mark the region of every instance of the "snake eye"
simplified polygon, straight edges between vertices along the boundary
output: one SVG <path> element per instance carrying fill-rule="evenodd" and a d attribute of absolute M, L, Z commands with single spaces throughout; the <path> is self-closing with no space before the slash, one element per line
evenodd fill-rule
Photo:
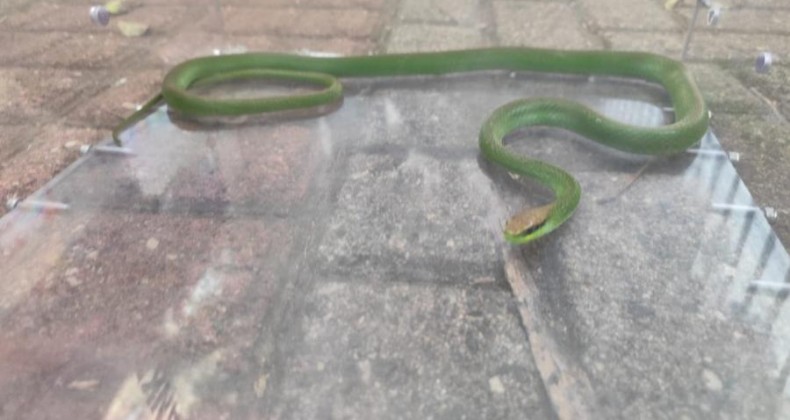
<path fill-rule="evenodd" d="M 543 222 L 536 224 L 533 225 L 528 228 L 519 234 L 519 236 L 524 236 L 529 235 L 535 232 L 541 228 L 546 224 L 545 219 Z"/>
<path fill-rule="evenodd" d="M 546 232 L 540 230 L 548 225 L 545 220 L 536 223 L 532 224 L 522 230 L 505 229 L 504 234 L 506 240 L 513 244 L 525 244 L 534 240 L 544 235 Z"/>
<path fill-rule="evenodd" d="M 547 225 L 548 217 L 555 204 L 551 203 L 546 205 L 534 208 L 526 208 L 521 211 L 508 220 L 505 227 L 504 234 L 506 239 L 511 243 L 522 244 L 533 240 L 545 234 L 545 228 Z"/>

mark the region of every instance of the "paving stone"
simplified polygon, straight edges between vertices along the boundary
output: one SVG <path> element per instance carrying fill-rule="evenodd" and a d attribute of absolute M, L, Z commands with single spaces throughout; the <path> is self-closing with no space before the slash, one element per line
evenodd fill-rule
<path fill-rule="evenodd" d="M 10 123 L 17 122 L 21 119 L 26 119 L 39 123 L 46 122 L 58 116 L 81 99 L 79 95 L 98 91 L 102 86 L 101 81 L 94 80 L 95 76 L 84 71 L 74 70 L 6 68 L 0 70 L 0 98 L 8 98 L 0 104 L 0 123 Z"/>
<path fill-rule="evenodd" d="M 691 63 L 686 66 L 692 73 L 711 111 L 715 113 L 744 113 L 763 114 L 768 111 L 765 104 L 752 92 L 742 85 L 740 81 L 729 74 L 716 64 L 696 63 Z"/>
<path fill-rule="evenodd" d="M 313 1 L 301 0 L 297 0 L 296 3 L 301 4 L 307 7 L 327 7 L 350 8 L 383 9 L 387 7 L 387 0 L 317 0 Z"/>
<path fill-rule="evenodd" d="M 266 391 L 276 403 L 273 413 L 284 418 L 311 418 L 326 415 L 338 418 L 494 418 L 498 419 L 521 418 L 528 412 L 530 418 L 541 419 L 552 417 L 535 367 L 517 317 L 507 309 L 512 298 L 509 293 L 400 285 L 373 285 L 361 280 L 347 283 L 324 282 L 307 295 L 289 336 L 281 345 L 285 356 L 282 376 Z"/>
<path fill-rule="evenodd" d="M 474 26 L 482 24 L 481 15 L 484 11 L 484 6 L 480 0 L 434 0 L 430 1 L 416 0 L 407 0 L 400 6 L 399 13 L 399 18 L 404 21 L 412 23 L 441 23 L 462 26 Z"/>
<path fill-rule="evenodd" d="M 334 8 L 341 9 L 369 9 L 373 10 L 386 8 L 387 0 L 223 0 L 223 5 L 235 5 L 274 8 L 281 7 L 292 8 L 290 7 L 309 9 Z M 159 2 L 165 0 L 155 0 Z"/>
<path fill-rule="evenodd" d="M 790 120 L 790 68 L 786 65 L 774 65 L 767 74 L 757 73 L 754 68 L 754 63 L 750 61 L 738 61 L 726 64 L 727 71 L 734 75 L 734 76 L 751 89 L 756 89 L 775 106 L 777 111 L 784 116 L 785 119 Z"/>
<path fill-rule="evenodd" d="M 376 32 L 380 18 L 377 12 L 357 9 L 349 10 L 325 9 L 326 10 L 276 9 L 226 7 L 223 11 L 224 15 L 224 28 L 227 33 L 240 35 L 245 34 L 263 34 L 309 36 L 314 37 L 327 37 L 368 38 Z"/>
<path fill-rule="evenodd" d="M 664 55 L 675 58 L 680 58 L 682 51 L 684 38 L 682 34 L 678 33 L 653 32 L 643 33 L 635 33 L 631 31 L 603 31 L 600 33 L 607 41 L 613 50 L 634 51 L 639 51 L 650 52 Z"/>
<path fill-rule="evenodd" d="M 437 51 L 455 49 L 482 47 L 490 45 L 478 29 L 459 27 L 422 24 L 404 24 L 393 27 L 389 42 L 386 47 L 387 52 Z"/>
<path fill-rule="evenodd" d="M 87 125 L 105 129 L 112 128 L 120 122 L 122 118 L 131 114 L 135 109 L 137 105 L 144 103 L 153 96 L 160 89 L 164 72 L 160 70 L 149 70 L 139 71 L 135 70 L 113 82 L 111 87 L 92 98 L 81 101 L 69 115 L 69 122 Z"/>
<path fill-rule="evenodd" d="M 166 42 L 155 46 L 153 53 L 165 64 L 169 66 L 174 66 L 189 59 L 203 56 L 212 55 L 216 49 L 223 49 L 238 48 L 242 47 L 247 48 L 247 45 L 258 47 L 263 50 L 269 47 L 271 37 L 262 35 L 245 37 L 245 41 L 239 45 L 235 45 L 228 40 L 229 36 L 214 32 L 192 28 L 190 30 L 184 30 L 179 32 Z"/>
<path fill-rule="evenodd" d="M 34 129 L 25 125 L 0 125 L 0 167 L 7 165 L 12 157 L 21 151 L 28 147 Z"/>
<path fill-rule="evenodd" d="M 10 32 L 0 31 L 0 43 L 3 47 L 0 51 L 0 65 L 11 66 L 19 65 L 21 63 L 27 61 L 29 57 L 35 57 L 39 56 L 50 48 L 54 44 L 66 38 L 66 34 L 62 33 L 42 33 Z"/>
<path fill-rule="evenodd" d="M 196 31 L 188 32 L 184 31 L 156 48 L 155 53 L 159 60 L 168 65 L 175 65 L 188 59 L 213 54 L 215 49 L 222 49 L 226 52 L 247 52 L 328 53 L 346 55 L 353 55 L 369 53 L 374 49 L 374 43 L 366 40 L 337 37 L 326 37 L 318 39 L 309 37 L 297 36 L 262 35 L 224 35 L 203 31 Z"/>
<path fill-rule="evenodd" d="M 735 10 L 768 10 L 785 11 L 790 9 L 790 5 L 781 0 L 720 0 L 713 3 L 722 9 L 730 11 Z M 691 16 L 694 8 L 694 1 L 682 0 L 676 6 L 673 10 L 680 15 Z M 708 11 L 703 7 L 700 13 Z M 663 5 L 663 0 L 658 2 Z"/>
<path fill-rule="evenodd" d="M 782 363 L 771 349 L 773 338 L 741 322 L 741 316 L 736 308 L 744 299 L 728 300 L 721 295 L 744 290 L 756 273 L 752 271 L 735 274 L 732 265 L 761 258 L 767 225 L 763 219 L 753 233 L 758 243 L 741 248 L 733 245 L 746 226 L 739 226 L 739 215 L 724 215 L 710 211 L 710 189 L 729 189 L 737 175 L 725 159 L 679 156 L 671 161 L 657 162 L 617 200 L 603 204 L 594 199 L 602 186 L 611 185 L 612 175 L 574 171 L 585 194 L 572 220 L 549 241 L 522 248 L 522 255 L 546 307 L 538 309 L 542 320 L 558 335 L 563 347 L 577 354 L 593 386 L 600 418 L 649 418 L 665 416 L 669 418 L 773 418 L 777 408 L 772 402 L 780 392 L 771 386 L 772 367 Z M 715 380 L 706 380 L 705 367 L 729 386 L 716 390 Z M 644 220 L 674 220 L 658 228 Z M 552 255 L 564 255 L 562 263 L 552 262 Z M 675 391 L 666 393 L 666 385 Z"/>
<path fill-rule="evenodd" d="M 66 126 L 58 124 L 50 124 L 43 127 L 32 135 L 24 149 L 15 155 L 13 159 L 5 163 L 0 170 L 0 198 L 5 199 L 11 196 L 26 197 L 43 185 L 72 162 L 79 154 L 78 148 L 66 147 L 68 143 L 92 143 L 102 136 L 101 130 L 85 127 L 79 128 Z M 5 207 L 1 210 L 5 212 Z"/>
<path fill-rule="evenodd" d="M 20 64 L 27 66 L 61 67 L 84 70 L 92 70 L 112 68 L 134 57 L 146 57 L 145 53 L 151 41 L 129 40 L 106 34 L 92 34 L 64 33 L 62 39 L 50 46 L 43 54 L 26 58 Z M 146 63 L 143 59 L 137 59 L 134 64 Z"/>
<path fill-rule="evenodd" d="M 580 6 L 584 10 L 584 15 L 594 25 L 600 28 L 634 29 L 643 30 L 680 30 L 678 23 L 669 16 L 655 1 L 649 0 L 580 0 Z"/>
<path fill-rule="evenodd" d="M 788 4 L 782 0 L 730 0 L 726 1 L 722 1 L 722 4 L 726 6 L 737 7 L 768 8 L 778 10 L 790 8 Z"/>
<path fill-rule="evenodd" d="M 790 243 L 790 220 L 785 216 L 790 210 L 790 193 L 786 187 L 790 182 L 790 173 L 786 170 L 787 162 L 790 162 L 790 126 L 784 121 L 778 121 L 775 116 L 766 113 L 761 116 L 746 114 L 732 114 L 714 115 L 712 124 L 723 145 L 729 150 L 739 151 L 742 155 L 736 166 L 739 173 L 759 204 L 763 206 L 769 206 L 779 209 L 782 213 L 773 226 L 782 242 L 786 244 Z"/>
<path fill-rule="evenodd" d="M 318 265 L 323 273 L 343 276 L 364 273 L 374 278 L 396 279 L 404 275 L 419 281 L 436 283 L 471 284 L 496 272 L 495 263 L 497 252 L 494 241 L 479 241 L 491 236 L 487 203 L 493 198 L 490 182 L 479 173 L 474 157 L 457 161 L 445 161 L 417 152 L 405 152 L 405 156 L 372 154 L 355 154 L 350 157 L 348 177 L 337 192 L 337 209 L 318 248 Z M 381 191 L 397 191 L 386 194 Z M 438 265 L 445 268 L 437 271 Z"/>
<path fill-rule="evenodd" d="M 786 10 L 760 9 L 733 9 L 723 8 L 718 24 L 713 27 L 708 27 L 710 31 L 719 32 L 731 32 L 741 33 L 745 32 L 758 33 L 786 34 L 790 33 L 786 23 L 790 20 L 790 9 Z M 703 9 L 700 13 L 697 24 L 700 29 L 705 27 L 707 9 Z M 681 15 L 689 21 L 693 15 L 693 9 L 687 8 L 678 10 Z"/>
<path fill-rule="evenodd" d="M 734 60 L 743 59 L 754 60 L 760 52 L 770 51 L 781 56 L 790 54 L 790 35 L 746 34 L 707 32 L 695 33 L 691 49 L 692 57 L 701 59 Z"/>
<path fill-rule="evenodd" d="M 298 125 L 280 124 L 262 132 L 259 126 L 241 130 L 235 141 L 217 144 L 215 148 L 219 174 L 226 183 L 227 198 L 240 206 L 250 206 L 254 208 L 287 208 L 305 199 L 320 160 L 320 154 L 314 152 L 322 147 L 320 142 L 316 141 L 317 134 L 313 129 L 315 120 L 306 127 Z M 184 176 L 182 182 L 187 183 L 191 182 L 189 176 Z M 176 183 L 173 188 L 176 192 L 179 188 Z M 268 141 L 261 141 L 261 136 Z"/>
<path fill-rule="evenodd" d="M 25 8 L 23 7 L 31 1 L 29 0 L 7 0 L 0 4 L 0 12 L 9 14 L 14 13 L 18 13 L 18 9 Z M 2 25 L 2 22 L 0 22 L 0 25 Z"/>
<path fill-rule="evenodd" d="M 501 43 L 508 45 L 549 48 L 572 49 L 598 49 L 602 47 L 599 41 L 584 30 L 578 19 L 576 10 L 573 5 L 561 3 L 515 2 L 495 2 L 494 7 L 497 26 L 497 34 Z"/>

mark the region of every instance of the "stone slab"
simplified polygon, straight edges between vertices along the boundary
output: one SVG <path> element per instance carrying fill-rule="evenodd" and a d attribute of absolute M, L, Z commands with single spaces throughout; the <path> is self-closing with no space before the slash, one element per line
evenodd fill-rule
<path fill-rule="evenodd" d="M 676 31 L 682 29 L 678 22 L 670 17 L 656 1 L 650 0 L 580 0 L 580 6 L 583 10 L 585 19 L 589 20 L 590 24 L 603 29 L 627 29 Z"/>
<path fill-rule="evenodd" d="M 500 42 L 505 45 L 545 48 L 574 49 L 599 49 L 604 45 L 585 30 L 579 20 L 577 9 L 574 5 L 562 3 L 520 2 L 507 2 L 502 1 L 493 3 L 497 25 L 497 34 Z"/>
<path fill-rule="evenodd" d="M 103 82 L 96 79 L 96 75 L 82 70 L 47 69 L 48 68 L 31 70 L 17 67 L 0 69 L 0 97 L 10 99 L 0 103 L 0 122 L 7 123 L 17 122 L 21 119 L 31 119 L 34 125 L 50 121 L 62 112 L 71 108 L 80 100 L 80 92 L 86 96 L 96 92 L 103 87 Z"/>
<path fill-rule="evenodd" d="M 714 115 L 713 126 L 721 138 L 722 143 L 729 149 L 741 152 L 741 159 L 736 163 L 739 173 L 752 191 L 758 203 L 763 206 L 771 206 L 780 211 L 780 216 L 773 225 L 782 241 L 790 237 L 790 194 L 785 186 L 790 185 L 790 174 L 786 169 L 787 162 L 790 162 L 790 128 L 786 122 L 778 120 L 770 114 L 759 117 L 748 114 L 727 114 L 719 116 Z"/>
<path fill-rule="evenodd" d="M 392 29 L 386 51 L 391 53 L 400 52 L 425 51 L 437 51 L 455 49 L 472 48 L 489 46 L 490 42 L 485 38 L 479 29 L 440 25 L 418 24 L 401 24 Z"/>
<path fill-rule="evenodd" d="M 318 247 L 317 264 L 322 273 L 340 276 L 366 274 L 374 278 L 391 279 L 406 276 L 416 281 L 457 284 L 493 283 L 498 280 L 496 241 L 480 241 L 491 236 L 489 216 L 485 205 L 492 198 L 490 182 L 479 175 L 475 159 L 448 160 L 414 151 L 394 154 L 354 154 L 349 158 L 347 179 L 337 193 L 337 207 L 327 225 L 328 229 Z M 382 191 L 398 191 L 382 195 Z M 434 267 L 445 267 L 437 271 Z"/>
<path fill-rule="evenodd" d="M 769 112 L 765 103 L 756 95 L 748 89 L 736 78 L 716 64 L 702 63 L 691 63 L 686 66 L 693 74 L 698 85 L 712 113 L 748 113 L 759 115 Z"/>
<path fill-rule="evenodd" d="M 416 0 L 405 0 L 399 9 L 398 16 L 402 21 L 413 23 L 438 23 L 469 27 L 473 27 L 483 23 L 481 15 L 485 13 L 486 6 L 479 0 L 436 0 L 432 1 Z"/>
<path fill-rule="evenodd" d="M 373 35 L 377 30 L 380 19 L 379 12 L 360 9 L 343 10 L 337 9 L 316 9 L 306 10 L 293 8 L 283 9 L 248 8 L 227 6 L 223 10 L 223 28 L 226 33 L 238 35 L 261 34 L 306 36 L 315 37 L 343 37 L 364 39 Z"/>
<path fill-rule="evenodd" d="M 513 298 L 509 293 L 466 289 L 415 286 L 406 284 L 376 285 L 360 279 L 348 282 L 321 282 L 306 296 L 288 338 L 282 342 L 283 365 L 274 386 L 267 388 L 264 398 L 274 402 L 274 413 L 284 418 L 312 418 L 327 415 L 334 418 L 486 418 L 490 419 L 551 418 L 552 414 L 517 317 L 509 308 Z"/>

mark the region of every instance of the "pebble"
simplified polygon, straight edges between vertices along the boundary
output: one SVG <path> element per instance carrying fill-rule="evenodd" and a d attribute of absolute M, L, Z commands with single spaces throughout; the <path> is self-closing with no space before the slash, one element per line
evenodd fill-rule
<path fill-rule="evenodd" d="M 76 287 L 80 285 L 83 282 L 77 278 L 77 277 L 72 276 L 68 276 L 70 277 L 66 277 L 65 281 L 72 287 Z"/>
<path fill-rule="evenodd" d="M 704 369 L 702 373 L 702 378 L 705 385 L 708 390 L 713 391 L 720 391 L 724 388 L 721 380 L 716 373 L 708 369 Z"/>
<path fill-rule="evenodd" d="M 263 397 L 265 393 L 267 385 L 268 379 L 268 374 L 264 373 L 264 374 L 260 375 L 258 379 L 253 385 L 255 394 L 259 398 Z"/>
<path fill-rule="evenodd" d="M 91 390 L 95 388 L 100 384 L 100 380 L 91 379 L 86 380 L 79 380 L 73 381 L 66 386 L 70 389 L 83 390 Z"/>
<path fill-rule="evenodd" d="M 472 283 L 475 284 L 486 284 L 493 283 L 497 280 L 492 276 L 481 276 L 483 277 L 478 277 L 473 280 Z"/>
<path fill-rule="evenodd" d="M 498 376 L 494 376 L 489 379 L 489 385 L 491 392 L 495 393 L 496 394 L 502 394 L 506 391 L 505 390 L 504 386 L 501 380 Z"/>
<path fill-rule="evenodd" d="M 153 251 L 157 249 L 159 245 L 159 241 L 155 238 L 150 238 L 146 243 L 146 248 Z"/>
<path fill-rule="evenodd" d="M 370 360 L 364 360 L 358 363 L 361 378 L 364 384 L 370 384 L 371 374 L 372 372 Z"/>

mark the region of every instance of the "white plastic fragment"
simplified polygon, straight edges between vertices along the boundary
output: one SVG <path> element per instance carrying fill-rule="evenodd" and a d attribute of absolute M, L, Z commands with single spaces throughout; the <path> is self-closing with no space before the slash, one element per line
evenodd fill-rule
<path fill-rule="evenodd" d="M 67 210 L 71 207 L 68 204 L 56 202 L 29 199 L 22 201 L 15 197 L 11 197 L 6 202 L 6 206 L 9 211 L 17 208 L 21 208 L 33 210 Z"/>

